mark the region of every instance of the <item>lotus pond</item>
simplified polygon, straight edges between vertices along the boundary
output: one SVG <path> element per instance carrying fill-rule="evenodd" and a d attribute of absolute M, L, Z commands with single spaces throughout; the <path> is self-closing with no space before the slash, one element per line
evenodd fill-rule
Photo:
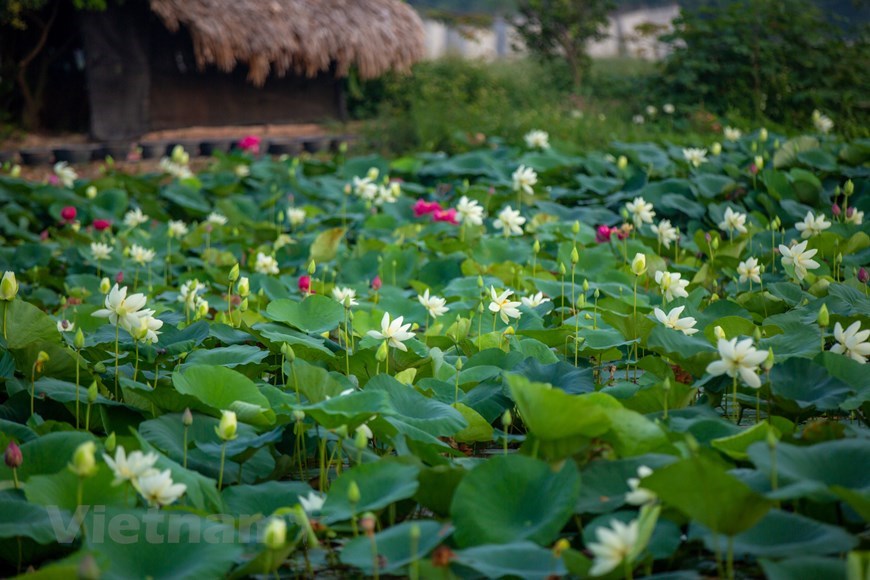
<path fill-rule="evenodd" d="M 870 371 L 869 261 L 870 140 L 846 143 L 826 135 L 787 138 L 762 131 L 731 132 L 723 145 L 704 150 L 649 143 L 615 143 L 606 151 L 573 155 L 532 134 L 525 148 L 500 144 L 456 156 L 266 158 L 245 151 L 214 157 L 205 171 L 193 172 L 183 151 L 176 149 L 155 174 L 127 175 L 108 163 L 96 179 L 82 179 L 62 164 L 48 183 L 27 182 L 6 171 L 0 178 L 2 338 L 0 344 L 0 570 L 3 576 L 109 578 L 408 576 L 412 578 L 695 577 L 866 578 L 870 561 Z"/>

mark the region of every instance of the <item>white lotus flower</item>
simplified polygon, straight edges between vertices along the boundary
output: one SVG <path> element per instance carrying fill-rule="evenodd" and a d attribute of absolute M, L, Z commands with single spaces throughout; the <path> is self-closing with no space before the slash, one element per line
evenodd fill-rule
<path fill-rule="evenodd" d="M 91 254 L 92 252 L 92 258 L 97 261 L 105 260 L 109 258 L 113 250 L 113 248 L 107 244 L 99 242 L 95 242 L 90 244 Z"/>
<path fill-rule="evenodd" d="M 671 115 L 675 113 L 675 107 L 672 103 L 667 103 L 663 105 L 662 109 L 664 113 Z"/>
<path fill-rule="evenodd" d="M 666 301 L 670 301 L 677 297 L 688 297 L 688 293 L 685 288 L 689 285 L 689 280 L 681 280 L 681 273 L 673 273 L 665 271 L 660 271 L 656 273 L 655 278 Z"/>
<path fill-rule="evenodd" d="M 141 209 L 137 207 L 137 208 L 127 211 L 124 217 L 124 223 L 127 227 L 132 228 L 147 223 L 150 217 L 143 213 Z"/>
<path fill-rule="evenodd" d="M 130 255 L 134 262 L 140 265 L 144 265 L 153 261 L 156 255 L 155 250 L 145 248 L 134 243 L 130 248 Z"/>
<path fill-rule="evenodd" d="M 658 111 L 656 107 L 652 105 L 648 105 L 645 109 L 646 113 L 651 117 L 653 117 L 657 115 Z"/>
<path fill-rule="evenodd" d="M 815 216 L 809 210 L 803 221 L 796 223 L 795 228 L 801 232 L 802 239 L 807 239 L 818 235 L 823 231 L 831 227 L 831 222 L 827 221 L 826 217 L 822 214 Z"/>
<path fill-rule="evenodd" d="M 683 148 L 683 155 L 686 161 L 694 167 L 698 167 L 707 161 L 706 157 L 707 151 L 706 149 L 696 148 Z"/>
<path fill-rule="evenodd" d="M 697 322 L 695 318 L 691 317 L 680 318 L 680 314 L 685 310 L 685 306 L 680 306 L 672 309 L 666 314 L 659 308 L 654 308 L 654 315 L 665 327 L 682 332 L 686 335 L 692 335 L 700 331 L 694 328 Z"/>
<path fill-rule="evenodd" d="M 234 169 L 234 173 L 238 178 L 242 179 L 250 175 L 250 166 L 243 164 L 237 164 Z"/>
<path fill-rule="evenodd" d="M 352 288 L 344 287 L 345 288 L 338 287 L 334 287 L 332 291 L 332 297 L 346 308 L 350 308 L 359 304 L 356 298 L 356 292 Z"/>
<path fill-rule="evenodd" d="M 647 489 L 640 487 L 640 480 L 651 475 L 654 471 L 646 465 L 640 465 L 637 470 L 637 477 L 627 479 L 627 481 L 630 491 L 626 494 L 625 499 L 628 504 L 639 506 L 656 501 L 657 495 L 653 492 Z"/>
<path fill-rule="evenodd" d="M 144 313 L 141 312 L 146 303 L 146 298 L 144 294 L 138 293 L 127 296 L 128 287 L 119 288 L 118 284 L 116 283 L 105 298 L 104 304 L 105 308 L 95 311 L 92 315 L 96 317 L 104 318 L 108 318 L 111 324 L 121 327 L 129 331 L 131 328 L 139 326 L 139 319 Z"/>
<path fill-rule="evenodd" d="M 845 222 L 855 225 L 862 225 L 863 223 L 864 211 L 859 211 L 853 207 L 847 210 L 845 218 Z"/>
<path fill-rule="evenodd" d="M 365 436 L 367 440 L 371 440 L 373 437 L 373 433 L 367 424 L 363 423 L 355 429 L 355 433 L 361 433 Z"/>
<path fill-rule="evenodd" d="M 271 275 L 275 275 L 279 274 L 279 269 L 277 261 L 274 257 L 265 254 L 261 252 L 258 252 L 254 266 L 254 270 L 259 273 Z"/>
<path fill-rule="evenodd" d="M 808 241 L 807 240 L 789 247 L 781 244 L 778 248 L 782 257 L 782 265 L 793 265 L 796 277 L 799 281 L 803 280 L 809 270 L 819 268 L 820 264 L 811 258 L 817 253 L 817 249 L 806 250 Z"/>
<path fill-rule="evenodd" d="M 526 218 L 521 216 L 519 210 L 513 210 L 510 206 L 506 206 L 498 215 L 498 219 L 493 222 L 493 226 L 497 229 L 502 229 L 505 236 L 516 235 L 522 235 L 523 232 L 522 225 L 526 222 Z"/>
<path fill-rule="evenodd" d="M 742 233 L 748 233 L 745 224 L 747 218 L 746 214 L 734 211 L 730 206 L 724 211 L 723 221 L 718 224 L 719 229 L 731 233 L 735 231 Z"/>
<path fill-rule="evenodd" d="M 833 345 L 830 349 L 831 352 L 847 356 L 862 364 L 866 364 L 868 356 L 870 358 L 870 330 L 861 330 L 861 322 L 857 321 L 852 324 L 844 331 L 841 324 L 837 322 L 834 329 L 834 335 L 838 343 Z"/>
<path fill-rule="evenodd" d="M 633 520 L 626 524 L 614 518 L 609 528 L 601 526 L 596 529 L 596 542 L 590 543 L 587 547 L 594 557 L 594 563 L 588 573 L 592 576 L 601 576 L 610 572 L 615 569 L 628 557 L 638 540 L 639 528 L 638 520 Z"/>
<path fill-rule="evenodd" d="M 150 471 L 159 459 L 157 453 L 151 452 L 144 454 L 140 451 L 134 451 L 127 455 L 123 446 L 118 445 L 116 449 L 114 459 L 104 453 L 102 457 L 113 472 L 115 477 L 112 485 L 116 486 L 121 484 L 126 481 L 133 482 Z"/>
<path fill-rule="evenodd" d="M 522 191 L 529 195 L 533 195 L 534 193 L 533 186 L 538 182 L 538 176 L 534 169 L 522 165 L 521 164 L 513 174 L 512 174 L 513 186 L 514 191 Z"/>
<path fill-rule="evenodd" d="M 72 188 L 76 179 L 78 179 L 78 174 L 66 161 L 62 161 L 55 164 L 53 168 L 55 174 L 60 182 L 67 188 Z"/>
<path fill-rule="evenodd" d="M 738 264 L 737 271 L 739 275 L 739 282 L 743 283 L 749 280 L 755 283 L 761 283 L 760 272 L 760 267 L 757 259 L 753 257 L 750 257 Z"/>
<path fill-rule="evenodd" d="M 742 134 L 741 130 L 727 125 L 724 129 L 724 136 L 727 141 L 736 141 L 741 138 Z"/>
<path fill-rule="evenodd" d="M 298 496 L 298 500 L 303 509 L 309 516 L 320 511 L 325 503 L 326 497 L 311 490 L 307 496 Z"/>
<path fill-rule="evenodd" d="M 512 290 L 506 289 L 500 294 L 496 292 L 495 288 L 491 285 L 491 301 L 488 307 L 489 311 L 494 313 L 498 313 L 501 319 L 505 324 L 509 324 L 509 318 L 513 318 L 520 319 L 521 313 L 517 307 L 521 305 L 521 302 L 512 301 L 508 299 L 514 294 Z"/>
<path fill-rule="evenodd" d="M 643 197 L 636 197 L 630 202 L 626 203 L 625 207 L 630 215 L 635 227 L 640 228 L 643 223 L 652 223 L 655 212 L 652 204 L 645 201 Z"/>
<path fill-rule="evenodd" d="M 549 140 L 549 136 L 547 132 L 540 130 L 533 130 L 524 135 L 524 140 L 528 148 L 537 149 L 543 149 L 545 150 L 550 148 Z"/>
<path fill-rule="evenodd" d="M 381 322 L 381 332 L 370 330 L 367 334 L 375 339 L 388 341 L 388 345 L 407 352 L 407 347 L 402 343 L 414 337 L 413 333 L 409 331 L 411 324 L 402 324 L 404 319 L 400 316 L 391 321 L 389 313 L 385 313 Z"/>
<path fill-rule="evenodd" d="M 399 182 L 393 182 L 388 185 L 382 185 L 378 187 L 377 194 L 374 200 L 374 205 L 379 206 L 389 203 L 396 203 L 401 194 L 401 187 Z"/>
<path fill-rule="evenodd" d="M 154 310 L 148 309 L 142 311 L 143 315 L 139 317 L 139 324 L 129 329 L 134 339 L 147 342 L 147 343 L 154 344 L 158 342 L 159 331 L 162 327 L 164 323 L 163 321 L 154 317 Z"/>
<path fill-rule="evenodd" d="M 632 122 L 635 124 L 639 125 L 643 125 L 645 122 L 645 117 L 641 114 L 637 114 L 632 117 Z"/>
<path fill-rule="evenodd" d="M 462 196 L 459 201 L 456 207 L 458 221 L 479 227 L 483 223 L 484 211 L 483 207 L 475 200 L 470 199 L 466 196 Z"/>
<path fill-rule="evenodd" d="M 287 217 L 290 224 L 295 227 L 301 225 L 305 222 L 306 217 L 306 213 L 304 209 L 298 208 L 289 208 L 287 212 Z"/>
<path fill-rule="evenodd" d="M 186 491 L 186 485 L 173 482 L 170 470 L 167 469 L 161 472 L 154 470 L 140 476 L 133 482 L 135 487 L 151 507 L 159 507 L 169 505 L 178 500 Z"/>
<path fill-rule="evenodd" d="M 662 219 L 658 225 L 652 225 L 651 229 L 657 237 L 659 242 L 666 248 L 669 248 L 671 243 L 679 239 L 679 229 L 671 225 L 671 221 L 667 219 Z"/>
<path fill-rule="evenodd" d="M 206 222 L 214 226 L 222 226 L 227 224 L 228 218 L 222 214 L 216 212 L 212 212 L 206 217 Z"/>
<path fill-rule="evenodd" d="M 75 324 L 65 319 L 57 321 L 57 330 L 61 333 L 72 332 L 75 328 Z"/>
<path fill-rule="evenodd" d="M 721 360 L 712 362 L 707 367 L 705 371 L 715 376 L 725 374 L 731 377 L 740 377 L 749 386 L 757 389 L 761 387 L 761 382 L 757 372 L 759 366 L 768 356 L 768 352 L 757 350 L 753 345 L 753 340 L 748 338 L 738 342 L 736 337 L 729 340 L 721 338 L 718 341 L 718 349 Z"/>
<path fill-rule="evenodd" d="M 378 185 L 374 183 L 374 179 L 369 177 L 362 178 L 354 177 L 352 183 L 354 192 L 356 195 L 364 200 L 370 201 L 374 201 L 378 194 Z"/>
<path fill-rule="evenodd" d="M 825 134 L 829 133 L 834 126 L 834 122 L 828 116 L 823 114 L 818 110 L 814 110 L 812 114 L 812 119 L 815 129 L 821 133 Z"/>
<path fill-rule="evenodd" d="M 521 303 L 529 308 L 533 308 L 545 303 L 550 302 L 549 298 L 544 297 L 543 292 L 538 292 L 538 293 L 531 295 L 528 297 L 521 297 Z"/>
<path fill-rule="evenodd" d="M 191 279 L 181 285 L 179 292 L 178 301 L 183 303 L 188 310 L 195 310 L 196 307 L 197 293 L 205 288 L 205 285 L 201 283 L 196 279 Z"/>
<path fill-rule="evenodd" d="M 171 237 L 180 238 L 186 236 L 189 230 L 187 226 L 184 221 L 178 220 L 169 220 L 168 225 L 168 232 Z"/>
<path fill-rule="evenodd" d="M 430 295 L 429 289 L 427 288 L 422 295 L 418 295 L 418 300 L 433 318 L 437 318 L 449 311 L 449 307 L 446 306 L 446 299 L 438 296 Z"/>

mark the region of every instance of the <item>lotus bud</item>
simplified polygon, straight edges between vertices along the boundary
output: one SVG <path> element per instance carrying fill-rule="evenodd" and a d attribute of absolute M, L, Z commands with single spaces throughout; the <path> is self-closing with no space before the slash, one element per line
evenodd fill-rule
<path fill-rule="evenodd" d="M 5 301 L 12 301 L 16 296 L 19 290 L 19 285 L 17 282 L 14 272 L 10 271 L 6 271 L 3 276 L 0 282 L 0 300 Z"/>
<path fill-rule="evenodd" d="M 764 160 L 762 156 L 758 155 L 754 157 L 754 163 L 756 167 L 759 171 L 763 169 L 764 167 Z"/>
<path fill-rule="evenodd" d="M 588 279 L 584 279 L 582 286 L 584 293 L 588 291 L 590 287 L 589 284 Z"/>
<path fill-rule="evenodd" d="M 580 229 L 580 225 L 579 221 L 575 220 L 572 225 L 572 232 L 575 236 L 579 233 Z"/>
<path fill-rule="evenodd" d="M 229 272 L 228 279 L 230 283 L 235 282 L 239 277 L 240 269 L 239 264 L 240 263 L 236 262 Z"/>
<path fill-rule="evenodd" d="M 850 178 L 845 184 L 843 188 L 843 193 L 846 197 L 850 197 L 854 192 L 854 184 L 852 180 Z"/>
<path fill-rule="evenodd" d="M 563 276 L 567 273 L 567 270 L 564 263 L 560 262 L 559 269 L 560 274 Z"/>
<path fill-rule="evenodd" d="M 361 492 L 359 487 L 356 481 L 351 481 L 348 487 L 347 496 L 349 502 L 353 505 L 357 504 L 361 499 Z"/>
<path fill-rule="evenodd" d="M 367 177 L 369 180 L 373 181 L 377 179 L 379 175 L 379 169 L 375 167 L 372 167 L 368 170 Z"/>
<path fill-rule="evenodd" d="M 761 340 L 762 336 L 761 329 L 758 327 L 756 327 L 753 333 L 753 338 L 754 338 L 756 342 L 760 340 Z"/>
<path fill-rule="evenodd" d="M 294 420 L 298 423 L 301 423 L 305 418 L 305 412 L 300 410 L 294 410 L 293 413 Z"/>
<path fill-rule="evenodd" d="M 186 408 L 182 414 L 182 422 L 185 427 L 191 426 L 193 422 L 193 416 L 190 408 Z"/>
<path fill-rule="evenodd" d="M 115 432 L 113 431 L 106 439 L 104 443 L 105 450 L 109 453 L 113 453 L 117 445 Z"/>
<path fill-rule="evenodd" d="M 10 171 L 10 176 L 13 178 L 19 178 L 21 174 L 21 166 L 17 164 L 14 164 Z"/>
<path fill-rule="evenodd" d="M 560 538 L 554 545 L 552 550 L 554 557 L 558 558 L 562 556 L 563 552 L 570 548 L 570 542 L 565 538 Z"/>
<path fill-rule="evenodd" d="M 295 352 L 291 345 L 287 343 L 282 343 L 281 350 L 282 355 L 284 356 L 286 361 L 292 363 L 295 361 Z"/>
<path fill-rule="evenodd" d="M 713 249 L 714 250 L 718 250 L 718 249 L 720 245 L 720 240 L 718 236 L 712 239 L 712 241 L 711 245 Z"/>
<path fill-rule="evenodd" d="M 111 289 L 111 280 L 107 277 L 103 277 L 100 283 L 100 292 L 103 294 L 108 294 Z"/>
<path fill-rule="evenodd" d="M 271 519 L 264 532 L 263 539 L 263 544 L 270 550 L 279 550 L 284 547 L 286 542 L 287 528 L 286 522 L 283 518 L 277 517 Z"/>
<path fill-rule="evenodd" d="M 721 154 L 722 150 L 722 146 L 719 142 L 715 142 L 712 146 L 711 148 L 711 152 L 713 156 L 717 156 Z"/>
<path fill-rule="evenodd" d="M 11 469 L 16 469 L 22 465 L 23 461 L 23 456 L 20 447 L 12 440 L 7 447 L 4 456 L 4 460 L 7 467 Z"/>
<path fill-rule="evenodd" d="M 595 300 L 598 300 L 600 297 L 600 291 L 597 287 L 593 292 L 593 296 Z"/>
<path fill-rule="evenodd" d="M 237 436 L 237 427 L 238 429 L 237 418 L 235 412 L 227 410 L 223 410 L 219 424 L 215 430 L 217 435 L 224 441 L 229 441 L 234 440 Z"/>
<path fill-rule="evenodd" d="M 502 425 L 506 429 L 511 426 L 512 422 L 512 416 L 510 410 L 506 409 L 501 418 Z"/>
<path fill-rule="evenodd" d="M 714 335 L 717 339 L 721 339 L 724 340 L 727 338 L 725 332 L 722 328 L 722 327 L 718 325 L 714 327 Z"/>
<path fill-rule="evenodd" d="M 870 274 L 866 268 L 862 267 L 857 271 L 857 279 L 860 283 L 867 284 L 870 279 Z"/>
<path fill-rule="evenodd" d="M 817 322 L 820 327 L 825 328 L 829 326 L 830 322 L 830 318 L 828 309 L 826 304 L 822 304 L 818 312 L 817 317 Z"/>
<path fill-rule="evenodd" d="M 74 347 L 79 350 L 83 348 L 85 343 L 85 339 L 81 328 L 78 328 L 74 336 L 73 343 Z"/>
<path fill-rule="evenodd" d="M 624 155 L 620 155 L 617 161 L 617 165 L 618 169 L 623 170 L 627 168 L 628 164 L 628 160 L 626 156 Z"/>
<path fill-rule="evenodd" d="M 572 250 L 571 257 L 571 261 L 573 265 L 576 265 L 579 260 L 579 253 L 576 247 L 575 246 Z"/>
<path fill-rule="evenodd" d="M 345 423 L 345 425 L 342 425 L 332 431 L 341 439 L 343 439 L 347 438 L 348 434 L 348 427 Z"/>
<path fill-rule="evenodd" d="M 463 362 L 461 357 L 458 357 L 456 362 L 455 364 L 455 368 L 458 370 L 456 371 L 461 371 L 463 367 Z"/>
<path fill-rule="evenodd" d="M 478 307 L 478 313 L 481 314 L 485 312 L 485 307 L 484 309 L 483 303 L 480 303 Z"/>
<path fill-rule="evenodd" d="M 376 527 L 376 518 L 372 512 L 367 512 L 360 518 L 360 526 L 366 536 L 370 538 L 374 536 L 375 531 Z"/>
<path fill-rule="evenodd" d="M 641 253 L 637 253 L 633 259 L 631 263 L 631 270 L 636 276 L 640 276 L 646 272 L 647 268 L 646 260 L 645 255 Z"/>
<path fill-rule="evenodd" d="M 98 394 L 98 388 L 95 380 L 87 389 L 87 397 L 88 403 L 92 404 L 96 401 Z M 103 371 L 105 371 L 105 367 Z"/>
<path fill-rule="evenodd" d="M 365 449 L 368 444 L 368 439 L 367 435 L 365 431 L 361 429 L 357 429 L 355 433 L 354 442 L 354 446 L 358 449 Z"/>
<path fill-rule="evenodd" d="M 624 221 L 628 221 L 629 217 L 629 212 L 624 206 L 619 213 Z"/>
<path fill-rule="evenodd" d="M 248 277 L 241 277 L 238 281 L 237 288 L 238 294 L 243 298 L 247 297 L 250 293 L 250 283 Z"/>
<path fill-rule="evenodd" d="M 484 281 L 481 275 L 479 275 L 477 279 L 477 284 L 479 288 L 482 288 L 484 285 Z"/>
<path fill-rule="evenodd" d="M 86 188 L 86 197 L 91 200 L 95 199 L 97 195 L 98 192 L 96 187 L 92 185 Z"/>
<path fill-rule="evenodd" d="M 81 559 L 78 566 L 77 575 L 78 580 L 99 580 L 101 576 L 101 571 L 95 557 L 91 554 L 85 554 Z"/>
<path fill-rule="evenodd" d="M 835 218 L 839 218 L 841 216 L 842 212 L 841 208 L 836 202 L 832 204 L 831 210 L 832 214 Z"/>
<path fill-rule="evenodd" d="M 312 259 L 309 263 L 307 269 L 308 274 L 313 276 L 315 274 L 316 270 L 316 265 L 315 260 Z"/>
<path fill-rule="evenodd" d="M 244 298 L 240 304 L 239 307 L 239 311 L 241 312 L 245 312 L 248 310 L 249 306 L 249 302 L 248 298 Z"/>
<path fill-rule="evenodd" d="M 774 365 L 774 354 L 772 348 L 768 348 L 768 356 L 762 364 L 762 368 L 766 371 L 770 371 Z"/>
<path fill-rule="evenodd" d="M 757 143 L 753 142 L 754 143 L 751 143 L 750 149 L 753 153 L 757 151 L 758 148 Z"/>
<path fill-rule="evenodd" d="M 772 450 L 776 449 L 778 442 L 778 437 L 773 429 L 769 429 L 767 432 L 766 440 L 768 447 Z"/>
<path fill-rule="evenodd" d="M 759 132 L 759 139 L 762 143 L 767 141 L 768 137 L 768 132 L 766 128 L 761 128 Z"/>
<path fill-rule="evenodd" d="M 533 251 L 536 255 L 537 254 L 539 253 L 541 248 L 539 240 L 536 239 L 533 244 Z"/>
<path fill-rule="evenodd" d="M 74 473 L 82 478 L 93 476 L 97 472 L 96 458 L 95 460 L 96 444 L 92 441 L 86 441 L 77 447 L 73 455 L 72 461 L 68 464 L 68 468 Z"/>
<path fill-rule="evenodd" d="M 378 362 L 383 362 L 387 360 L 388 350 L 387 341 L 383 341 L 377 349 L 375 357 Z"/>

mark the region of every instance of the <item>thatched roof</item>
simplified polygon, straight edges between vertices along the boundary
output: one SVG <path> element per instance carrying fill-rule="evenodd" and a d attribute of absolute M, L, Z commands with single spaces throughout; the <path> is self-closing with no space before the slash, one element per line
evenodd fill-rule
<path fill-rule="evenodd" d="M 183 25 L 190 31 L 199 67 L 212 64 L 227 72 L 241 62 L 249 67 L 249 80 L 261 86 L 270 74 L 284 75 L 289 72 L 310 77 L 330 70 L 334 62 L 337 76 L 346 76 L 351 66 L 355 66 L 361 78 L 372 78 L 391 70 L 405 71 L 424 56 L 423 25 L 415 11 L 401 0 L 150 0 L 151 8 L 173 32 Z"/>

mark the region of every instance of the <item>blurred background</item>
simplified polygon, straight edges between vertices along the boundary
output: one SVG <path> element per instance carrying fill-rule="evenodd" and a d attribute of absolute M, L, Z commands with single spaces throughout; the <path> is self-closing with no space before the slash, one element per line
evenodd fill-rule
<path fill-rule="evenodd" d="M 570 149 L 598 147 L 616 140 L 656 139 L 689 144 L 731 125 L 747 128 L 764 125 L 788 134 L 811 128 L 814 109 L 833 119 L 835 132 L 848 137 L 866 137 L 870 131 L 870 51 L 867 46 L 870 6 L 866 0 L 722 0 L 718 1 L 616 0 L 348 0 L 123 0 L 0 0 L 0 150 L 38 135 L 63 135 L 84 140 L 131 141 L 157 131 L 195 127 L 315 124 L 321 132 L 357 135 L 360 147 L 396 154 L 411 150 L 460 151 L 494 139 L 518 140 L 530 129 L 541 128 Z"/>

